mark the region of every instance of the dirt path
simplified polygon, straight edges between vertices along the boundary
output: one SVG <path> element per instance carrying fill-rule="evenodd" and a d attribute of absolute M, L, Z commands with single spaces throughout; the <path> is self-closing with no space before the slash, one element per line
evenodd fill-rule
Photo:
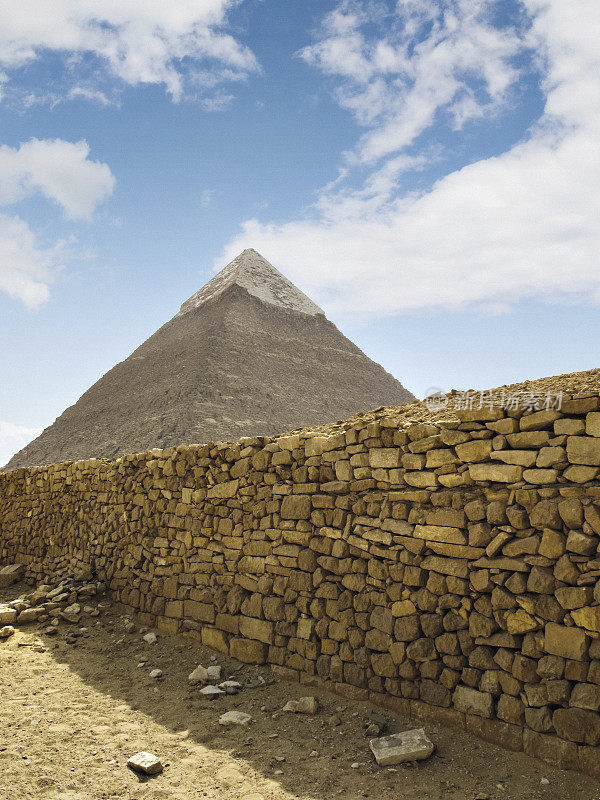
<path fill-rule="evenodd" d="M 110 606 L 97 617 L 80 622 L 89 630 L 72 645 L 65 643 L 65 633 L 77 629 L 64 623 L 56 637 L 44 636 L 36 625 L 20 630 L 0 645 L 0 800 L 110 800 L 114 798 L 154 800 L 190 800 L 197 797 L 218 800 L 322 800 L 340 797 L 345 799 L 468 800 L 560 800 L 600 800 L 600 784 L 590 778 L 556 770 L 522 754 L 509 753 L 457 730 L 430 724 L 424 726 L 438 747 L 434 756 L 414 767 L 378 768 L 371 757 L 365 730 L 373 714 L 382 712 L 364 703 L 350 704 L 333 695 L 274 679 L 268 669 L 244 666 L 182 638 L 159 636 L 156 644 L 144 643 L 139 628 L 126 634 L 127 618 Z M 227 676 L 243 682 L 262 676 L 267 684 L 210 702 L 188 685 L 187 675 L 199 664 L 221 663 Z M 155 752 L 166 767 L 161 775 L 142 780 L 126 767 L 127 757 L 140 750 Z M 315 716 L 279 713 L 287 700 L 314 693 L 321 708 Z M 219 715 L 233 709 L 250 713 L 254 722 L 248 727 L 224 728 L 218 724 Z M 420 724 L 386 715 L 391 733 Z M 150 679 L 150 669 L 162 669 L 163 679 Z M 18 593 L 13 586 L 0 600 L 13 599 Z"/>

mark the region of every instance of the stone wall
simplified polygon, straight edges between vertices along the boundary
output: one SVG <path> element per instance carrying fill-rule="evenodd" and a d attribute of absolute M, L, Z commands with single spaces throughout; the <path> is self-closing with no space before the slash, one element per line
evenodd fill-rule
<path fill-rule="evenodd" d="M 0 563 L 24 562 L 31 580 L 90 567 L 126 606 L 139 610 L 147 622 L 166 632 L 183 632 L 244 662 L 269 663 L 281 675 L 306 682 L 323 681 L 349 698 L 369 698 L 403 713 L 454 723 L 497 743 L 600 776 L 600 398 L 596 395 L 563 399 L 561 410 L 506 411 L 498 406 L 444 413 L 445 419 L 413 423 L 386 409 L 316 432 L 155 451 L 105 462 L 91 460 L 0 474 Z"/>

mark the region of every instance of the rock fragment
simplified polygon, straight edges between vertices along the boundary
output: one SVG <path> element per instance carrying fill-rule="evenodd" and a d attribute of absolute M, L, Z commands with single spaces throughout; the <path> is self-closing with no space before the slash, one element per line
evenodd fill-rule
<path fill-rule="evenodd" d="M 141 751 L 130 757 L 127 762 L 127 766 L 136 771 L 149 775 L 153 775 L 162 772 L 163 768 L 161 761 L 159 760 L 157 756 L 149 752 Z"/>
<path fill-rule="evenodd" d="M 429 757 L 434 751 L 435 747 L 433 743 L 427 736 L 423 728 L 410 730 L 371 740 L 369 744 L 378 765 L 387 766 L 409 761 L 423 760 Z"/>
<path fill-rule="evenodd" d="M 252 721 L 252 717 L 250 715 L 243 712 L 233 710 L 225 713 L 219 717 L 219 724 L 224 726 L 233 725 L 241 725 L 246 726 Z"/>
<path fill-rule="evenodd" d="M 23 564 L 13 563 L 0 568 L 0 588 L 4 588 L 12 586 L 15 583 L 22 579 L 25 571 L 25 567 Z"/>
<path fill-rule="evenodd" d="M 200 690 L 200 694 L 201 694 L 211 700 L 213 700 L 220 696 L 225 694 L 225 691 L 221 689 L 214 685 L 207 685 Z"/>
<path fill-rule="evenodd" d="M 312 715 L 316 714 L 319 708 L 317 698 L 310 696 L 306 696 L 295 700 L 291 700 L 286 703 L 282 710 L 285 713 L 300 713 Z"/>

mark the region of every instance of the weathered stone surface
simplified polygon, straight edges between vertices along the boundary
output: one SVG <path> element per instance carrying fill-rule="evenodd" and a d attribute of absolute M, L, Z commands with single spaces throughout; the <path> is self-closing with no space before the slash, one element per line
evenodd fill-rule
<path fill-rule="evenodd" d="M 208 489 L 207 493 L 208 499 L 221 499 L 234 497 L 238 490 L 239 484 L 238 480 L 229 481 L 221 483 Z"/>
<path fill-rule="evenodd" d="M 600 606 L 588 606 L 583 608 L 579 608 L 571 611 L 571 615 L 575 624 L 590 631 L 600 633 Z"/>
<path fill-rule="evenodd" d="M 497 460 L 507 464 L 525 467 L 531 467 L 536 463 L 537 455 L 537 451 L 531 450 L 500 450 L 491 452 L 490 457 L 493 460 Z"/>
<path fill-rule="evenodd" d="M 10 624 L 15 622 L 17 618 L 17 612 L 15 609 L 8 606 L 0 606 L 0 625 Z"/>
<path fill-rule="evenodd" d="M 239 638 L 233 638 L 230 642 L 230 656 L 245 663 L 256 664 L 265 664 L 267 659 L 268 648 L 265 643 L 258 641 Z"/>
<path fill-rule="evenodd" d="M 492 444 L 491 440 L 476 440 L 456 445 L 455 449 L 459 459 L 464 462 L 477 462 L 484 461 L 489 457 L 492 450 Z"/>
<path fill-rule="evenodd" d="M 391 469 L 399 467 L 402 454 L 401 448 L 373 448 L 369 450 L 369 462 L 371 467 L 376 468 L 387 468 Z"/>
<path fill-rule="evenodd" d="M 567 439 L 567 456 L 569 461 L 573 464 L 591 465 L 594 466 L 600 465 L 600 439 L 580 436 L 569 436 Z"/>
<path fill-rule="evenodd" d="M 453 697 L 453 704 L 459 711 L 488 718 L 493 716 L 494 707 L 493 698 L 491 694 L 484 692 L 480 692 L 475 689 L 462 685 L 456 687 Z"/>
<path fill-rule="evenodd" d="M 225 726 L 237 725 L 246 726 L 252 722 L 252 717 L 247 713 L 235 710 L 231 710 L 221 715 L 218 720 L 220 725 Z"/>
<path fill-rule="evenodd" d="M 488 481 L 506 483 L 514 483 L 521 480 L 523 471 L 523 467 L 506 464 L 471 464 L 469 467 L 469 473 L 471 478 L 476 481 Z"/>
<path fill-rule="evenodd" d="M 283 498 L 281 512 L 281 516 L 285 519 L 309 519 L 311 511 L 311 498 L 307 495 L 289 495 Z"/>
<path fill-rule="evenodd" d="M 589 645 L 589 641 L 584 631 L 579 628 L 562 626 L 552 622 L 548 622 L 545 627 L 544 647 L 546 652 L 552 654 L 577 661 L 581 661 L 586 657 Z"/>
<path fill-rule="evenodd" d="M 464 532 L 458 528 L 435 525 L 415 525 L 414 532 L 415 537 L 421 539 L 445 543 L 464 545 L 468 544 L 468 539 Z"/>
<path fill-rule="evenodd" d="M 294 699 L 287 702 L 282 709 L 283 712 L 288 713 L 300 713 L 310 715 L 315 715 L 319 709 L 319 705 L 317 699 L 313 696 L 305 696 L 297 699 Z"/>
<path fill-rule="evenodd" d="M 18 563 L 13 563 L 0 568 L 0 588 L 4 588 L 12 586 L 13 584 L 22 579 L 25 571 L 25 566 Z"/>
<path fill-rule="evenodd" d="M 378 765 L 383 766 L 389 766 L 407 761 L 425 760 L 434 752 L 435 747 L 433 743 L 427 736 L 423 728 L 405 731 L 388 736 L 370 740 L 369 744 Z"/>
<path fill-rule="evenodd" d="M 163 767 L 159 758 L 152 753 L 141 751 L 130 757 L 127 762 L 127 766 L 136 771 L 144 774 L 153 775 L 162 772 Z"/>
<path fill-rule="evenodd" d="M 592 711 L 576 708 L 563 709 L 559 708 L 554 711 L 552 718 L 553 725 L 559 737 L 574 742 L 595 746 L 600 745 L 600 716 Z"/>

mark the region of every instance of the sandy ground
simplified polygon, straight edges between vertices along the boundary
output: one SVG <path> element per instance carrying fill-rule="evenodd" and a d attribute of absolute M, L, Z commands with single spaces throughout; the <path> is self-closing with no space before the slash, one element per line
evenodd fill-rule
<path fill-rule="evenodd" d="M 77 629 L 64 622 L 57 637 L 43 636 L 40 626 L 30 625 L 0 644 L 0 800 L 113 800 L 188 800 L 205 797 L 214 800 L 323 800 L 330 798 L 401 798 L 409 800 L 557 799 L 600 800 L 600 784 L 593 779 L 549 767 L 522 754 L 512 754 L 454 729 L 426 723 L 425 728 L 438 748 L 429 761 L 380 769 L 370 754 L 365 728 L 380 710 L 363 703 L 350 703 L 330 694 L 275 679 L 268 669 L 244 666 L 183 638 L 159 636 L 157 644 L 143 642 L 139 624 L 134 632 L 125 633 L 128 618 L 108 604 L 99 617 L 82 621 L 90 634 L 79 637 L 74 645 L 65 642 L 66 633 Z M 266 684 L 209 702 L 187 683 L 187 675 L 199 664 L 221 664 L 226 674 L 243 683 L 262 675 Z M 151 778 L 140 777 L 125 766 L 128 756 L 145 749 L 161 758 L 165 771 Z M 309 694 L 317 695 L 321 708 L 315 716 L 279 713 L 287 700 Z M 254 722 L 248 727 L 223 728 L 218 722 L 219 715 L 233 709 L 250 713 Z M 421 725 L 417 722 L 387 715 L 390 733 Z M 29 588 L 24 586 L 2 591 L 0 600 L 12 599 Z M 157 667 L 163 671 L 163 679 L 150 679 L 149 672 Z"/>

